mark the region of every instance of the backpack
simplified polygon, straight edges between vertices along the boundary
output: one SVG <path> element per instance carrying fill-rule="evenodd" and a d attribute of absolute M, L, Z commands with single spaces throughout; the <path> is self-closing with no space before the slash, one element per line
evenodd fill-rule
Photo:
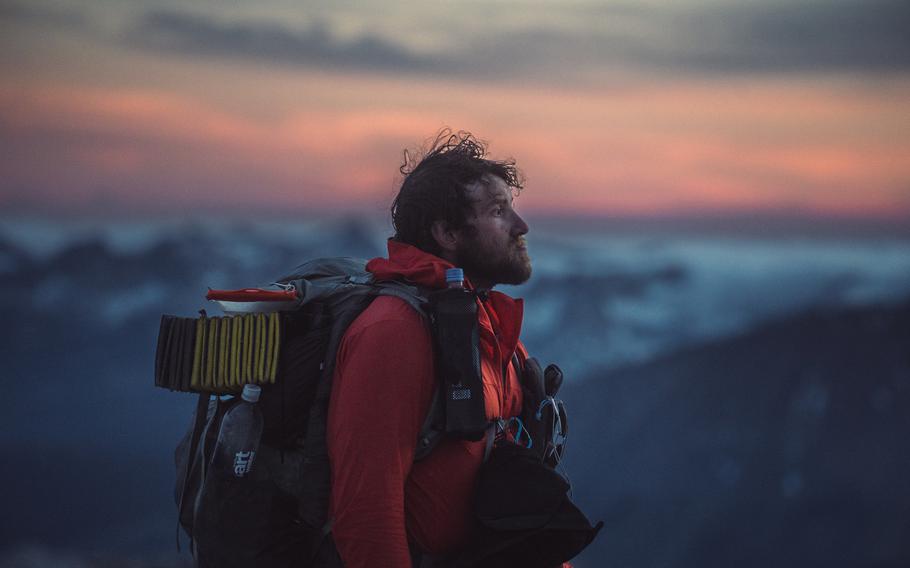
<path fill-rule="evenodd" d="M 189 430 L 176 448 L 177 482 L 175 492 L 179 524 L 187 532 L 198 566 L 341 566 L 328 526 L 330 475 L 326 437 L 328 407 L 337 350 L 347 328 L 378 295 L 398 297 L 427 318 L 433 332 L 438 373 L 449 378 L 440 382 L 418 437 L 414 460 L 424 459 L 446 433 L 473 439 L 481 438 L 488 425 L 483 414 L 482 387 L 476 396 L 470 396 L 470 380 L 480 380 L 474 295 L 461 290 L 429 292 L 400 281 L 375 282 L 362 260 L 347 258 L 323 258 L 304 263 L 274 287 L 283 302 L 248 302 L 243 311 L 256 312 L 281 309 L 267 318 L 277 326 L 265 353 L 259 377 L 263 391 L 259 403 L 265 421 L 261 444 L 249 477 L 226 479 L 208 468 L 223 416 L 240 398 L 211 396 L 196 379 L 207 355 L 198 345 L 194 357 L 190 354 L 194 328 L 197 333 L 207 325 L 205 313 L 198 319 L 163 316 L 156 358 L 156 385 L 180 391 L 201 391 Z M 208 361 L 231 360 L 236 368 L 236 359 L 222 333 L 220 347 L 218 338 L 209 337 Z M 458 392 L 457 400 L 447 401 L 444 392 Z M 453 332 L 452 324 L 465 329 Z M 232 310 L 239 306 L 223 302 Z M 235 379 L 232 392 L 240 385 Z M 447 410 L 447 402 L 457 405 Z"/>

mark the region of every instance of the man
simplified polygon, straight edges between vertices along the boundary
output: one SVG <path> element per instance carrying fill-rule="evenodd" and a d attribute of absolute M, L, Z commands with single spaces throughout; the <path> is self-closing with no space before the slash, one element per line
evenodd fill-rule
<path fill-rule="evenodd" d="M 409 567 L 414 550 L 431 555 L 450 555 L 465 545 L 471 525 L 472 499 L 486 443 L 444 438 L 426 459 L 413 462 L 417 436 L 437 386 L 431 333 L 424 317 L 397 297 L 379 297 L 350 325 L 339 348 L 328 419 L 328 441 L 332 475 L 331 513 L 333 538 L 346 567 Z M 445 135 L 418 161 L 406 160 L 404 181 L 391 209 L 396 234 L 388 243 L 389 258 L 375 258 L 366 266 L 378 280 L 399 279 L 430 289 L 445 287 L 445 269 L 455 267 L 464 269 L 466 288 L 488 290 L 501 283 L 521 284 L 532 275 L 524 237 L 529 228 L 513 207 L 513 197 L 523 188 L 514 162 L 485 159 L 485 147 L 468 134 Z M 527 355 L 519 341 L 523 303 L 493 290 L 478 300 L 479 339 L 487 420 L 517 416 L 522 410 L 522 390 L 517 370 L 510 363 L 516 351 L 523 360 Z"/>

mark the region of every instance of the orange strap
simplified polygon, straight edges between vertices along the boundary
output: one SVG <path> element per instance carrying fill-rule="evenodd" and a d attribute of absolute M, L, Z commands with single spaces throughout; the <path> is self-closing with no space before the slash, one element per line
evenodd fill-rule
<path fill-rule="evenodd" d="M 297 299 L 297 295 L 296 290 L 292 289 L 288 290 L 267 290 L 255 288 L 245 288 L 247 289 L 229 290 L 214 290 L 210 289 L 206 295 L 206 300 L 245 302 L 272 301 L 292 301 Z"/>

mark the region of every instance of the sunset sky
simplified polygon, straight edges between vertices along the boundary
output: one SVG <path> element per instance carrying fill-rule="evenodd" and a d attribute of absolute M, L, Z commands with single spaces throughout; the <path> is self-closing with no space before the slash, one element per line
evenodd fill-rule
<path fill-rule="evenodd" d="M 597 215 L 739 215 L 745 212 L 910 222 L 910 3 L 905 0 L 549 1 L 310 2 L 306 1 L 229 2 L 210 0 L 159 2 L 97 0 L 62 2 L 30 0 L 0 3 L 0 169 L 0 207 L 8 212 L 91 213 L 101 211 L 266 211 L 384 209 L 395 191 L 402 149 L 416 147 L 444 126 L 471 131 L 489 143 L 493 157 L 516 159 L 528 182 L 520 206 L 528 212 Z"/>

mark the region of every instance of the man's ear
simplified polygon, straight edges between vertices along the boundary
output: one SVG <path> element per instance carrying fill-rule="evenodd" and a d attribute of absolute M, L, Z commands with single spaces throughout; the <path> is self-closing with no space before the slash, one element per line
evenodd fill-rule
<path fill-rule="evenodd" d="M 449 224 L 442 220 L 436 220 L 431 226 L 431 233 L 434 239 L 440 248 L 443 254 L 439 256 L 446 257 L 454 254 L 457 248 L 459 235 L 457 231 L 451 228 Z"/>

